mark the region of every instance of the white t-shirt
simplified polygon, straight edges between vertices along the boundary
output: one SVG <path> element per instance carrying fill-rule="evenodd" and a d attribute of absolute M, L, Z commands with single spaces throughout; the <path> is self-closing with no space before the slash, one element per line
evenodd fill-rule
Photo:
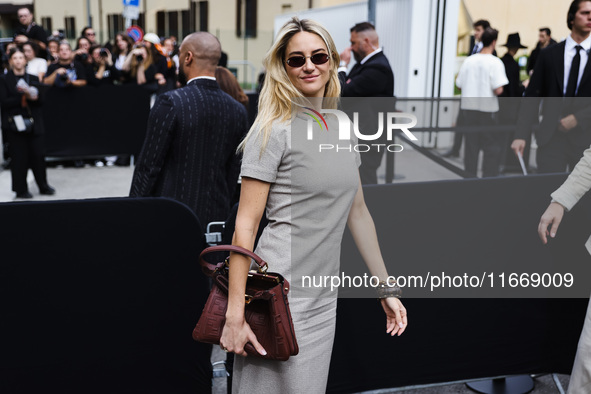
<path fill-rule="evenodd" d="M 123 54 L 120 54 L 117 58 L 114 65 L 116 69 L 121 70 L 122 70 L 123 65 L 127 56 Z"/>
<path fill-rule="evenodd" d="M 27 73 L 38 77 L 40 72 L 46 73 L 48 68 L 47 61 L 43 59 L 39 58 L 35 58 L 33 59 L 27 63 L 26 70 Z"/>
<path fill-rule="evenodd" d="M 462 89 L 461 96 L 461 108 L 465 110 L 474 110 L 484 112 L 497 112 L 499 109 L 498 99 L 494 93 L 494 90 L 509 83 L 507 79 L 503 62 L 498 58 L 491 54 L 483 54 L 479 53 L 466 58 L 459 71 L 456 81 L 458 88 Z"/>

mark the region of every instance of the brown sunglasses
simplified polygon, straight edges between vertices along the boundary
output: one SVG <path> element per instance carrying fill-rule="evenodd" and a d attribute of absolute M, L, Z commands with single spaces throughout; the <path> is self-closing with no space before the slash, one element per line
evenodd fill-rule
<path fill-rule="evenodd" d="M 310 58 L 311 62 L 316 65 L 320 65 L 326 63 L 329 59 L 329 55 L 325 53 L 319 53 L 309 56 L 294 56 L 287 59 L 286 62 L 289 66 L 294 68 L 301 67 L 305 64 L 307 58 Z"/>

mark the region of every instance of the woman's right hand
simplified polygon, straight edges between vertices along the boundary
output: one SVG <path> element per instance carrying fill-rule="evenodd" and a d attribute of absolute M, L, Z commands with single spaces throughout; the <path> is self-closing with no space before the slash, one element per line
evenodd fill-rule
<path fill-rule="evenodd" d="M 558 229 L 564 215 L 565 210 L 564 206 L 557 202 L 552 202 L 548 207 L 542 216 L 539 223 L 538 228 L 538 234 L 544 245 L 548 243 L 548 237 L 555 238 Z"/>
<path fill-rule="evenodd" d="M 254 333 L 244 318 L 227 318 L 224 326 L 220 340 L 220 345 L 221 349 L 228 352 L 232 352 L 238 355 L 247 356 L 244 347 L 249 341 L 262 356 L 266 355 L 267 353 L 263 347 L 258 341 Z"/>
<path fill-rule="evenodd" d="M 144 58 L 148 55 L 147 54 L 146 48 L 142 47 L 139 47 L 132 50 L 132 54 L 136 56 L 139 55 L 143 56 Z"/>

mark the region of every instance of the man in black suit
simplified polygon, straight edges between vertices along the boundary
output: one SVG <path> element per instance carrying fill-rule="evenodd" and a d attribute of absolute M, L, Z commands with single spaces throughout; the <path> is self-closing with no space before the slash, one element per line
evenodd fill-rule
<path fill-rule="evenodd" d="M 557 43 L 551 36 L 551 31 L 548 27 L 544 27 L 539 29 L 539 40 L 535 48 L 531 53 L 529 57 L 527 65 L 527 69 L 528 75 L 532 74 L 538 57 L 541 50 L 546 48 Z"/>
<path fill-rule="evenodd" d="M 216 37 L 206 32 L 198 32 L 187 36 L 181 45 L 179 53 L 179 79 L 188 81 L 185 87 L 162 94 L 158 97 L 150 114 L 146 138 L 134 172 L 130 196 L 165 196 L 183 202 L 193 210 L 204 225 L 212 221 L 224 221 L 231 210 L 230 202 L 235 190 L 240 167 L 240 159 L 236 153 L 236 149 L 247 130 L 247 114 L 244 106 L 222 91 L 215 79 L 215 70 L 221 54 L 221 46 Z"/>
<path fill-rule="evenodd" d="M 567 17 L 567 24 L 571 32 L 566 40 L 541 51 L 523 100 L 514 140 L 511 147 L 517 155 L 522 155 L 533 124 L 537 124 L 539 108 L 539 97 L 546 97 L 542 111 L 544 117 L 535 134 L 538 146 L 536 159 L 539 173 L 564 172 L 568 169 L 572 170 L 582 156 L 584 150 L 591 145 L 591 108 L 588 100 L 580 99 L 582 97 L 591 97 L 591 64 L 588 60 L 591 47 L 591 0 L 576 0 L 571 3 Z"/>
<path fill-rule="evenodd" d="M 350 39 L 351 45 L 340 54 L 341 62 L 338 71 L 342 89 L 342 97 L 394 97 L 394 76 L 388 60 L 379 45 L 379 38 L 374 26 L 369 21 L 357 24 L 350 29 L 351 35 Z M 384 151 L 373 145 L 370 151 L 361 153 L 361 165 L 359 169 L 362 184 L 377 184 L 377 169 L 381 163 Z M 366 123 L 365 128 L 369 131 L 365 134 L 375 133 L 377 127 L 371 121 Z M 347 66 L 351 59 L 351 52 L 357 62 L 347 75 Z M 377 140 L 372 144 L 387 144 L 387 141 Z M 382 137 L 386 138 L 386 133 L 382 133 Z M 374 113 L 376 111 L 366 111 Z"/>
<path fill-rule="evenodd" d="M 199 32 L 186 36 L 179 49 L 179 79 L 186 83 L 185 87 L 161 94 L 157 99 L 150 113 L 146 138 L 134 172 L 130 196 L 135 197 L 162 196 L 172 198 L 188 205 L 197 215 L 201 223 L 205 225 L 212 221 L 225 221 L 231 210 L 230 202 L 236 188 L 240 167 L 240 159 L 235 152 L 247 129 L 247 115 L 245 107 L 222 91 L 215 79 L 215 71 L 221 55 L 221 47 L 217 38 L 206 32 Z M 200 344 L 203 350 L 196 354 L 200 366 L 197 370 L 196 392 L 211 392 L 212 373 L 210 359 L 212 345 Z"/>

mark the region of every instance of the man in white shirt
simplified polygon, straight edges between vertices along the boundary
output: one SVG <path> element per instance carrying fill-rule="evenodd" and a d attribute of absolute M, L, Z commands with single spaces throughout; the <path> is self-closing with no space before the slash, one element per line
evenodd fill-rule
<path fill-rule="evenodd" d="M 456 86 L 462 90 L 461 109 L 462 124 L 473 126 L 489 126 L 496 123 L 496 115 L 499 109 L 497 96 L 503 92 L 503 86 L 508 84 L 504 66 L 501 60 L 492 54 L 494 49 L 498 35 L 498 31 L 488 27 L 481 36 L 483 47 L 481 51 L 473 56 L 468 57 L 463 63 L 456 80 Z M 470 132 L 466 134 L 464 162 L 466 171 L 476 177 L 479 151 L 483 149 L 483 177 L 493 177 L 499 175 L 501 152 L 503 144 L 503 133 L 493 132 Z"/>
<path fill-rule="evenodd" d="M 474 55 L 478 53 L 482 50 L 483 46 L 481 39 L 483 33 L 485 29 L 490 28 L 490 23 L 486 20 L 482 19 L 477 21 L 473 23 L 474 35 L 474 43 L 469 52 L 469 56 Z M 462 144 L 463 137 L 463 133 L 456 132 L 454 136 L 454 141 L 451 149 L 447 152 L 442 154 L 443 157 L 459 157 Z M 497 55 L 493 48 L 493 55 Z"/>

